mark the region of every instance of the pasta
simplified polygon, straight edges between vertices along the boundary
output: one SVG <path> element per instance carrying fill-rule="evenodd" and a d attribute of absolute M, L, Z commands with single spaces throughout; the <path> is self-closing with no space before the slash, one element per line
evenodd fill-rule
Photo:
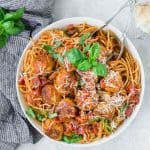
<path fill-rule="evenodd" d="M 97 32 L 91 38 L 91 34 L 98 28 L 84 23 L 83 23 L 76 25 L 69 25 L 63 29 L 53 29 L 42 32 L 38 40 L 33 42 L 32 47 L 28 49 L 23 60 L 23 63 L 18 83 L 20 92 L 21 92 L 28 107 L 26 113 L 41 124 L 44 133 L 53 139 L 70 143 L 89 143 L 107 136 L 112 135 L 122 123 L 131 115 L 139 101 L 141 86 L 139 64 L 130 53 L 125 46 L 124 52 L 120 59 L 117 59 L 120 49 L 120 41 L 112 31 L 108 30 L 101 30 Z"/>

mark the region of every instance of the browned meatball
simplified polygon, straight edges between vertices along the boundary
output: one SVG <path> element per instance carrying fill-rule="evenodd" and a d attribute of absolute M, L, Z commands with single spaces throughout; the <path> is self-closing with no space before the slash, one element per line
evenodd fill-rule
<path fill-rule="evenodd" d="M 94 110 L 93 113 L 97 116 L 105 117 L 106 118 L 110 120 L 114 117 L 115 113 L 115 107 L 106 102 L 100 102 Z"/>
<path fill-rule="evenodd" d="M 62 69 L 62 71 L 61 69 L 56 77 L 55 84 L 54 82 L 55 86 L 55 87 L 60 94 L 63 95 L 73 94 L 74 92 L 74 90 L 77 85 L 76 79 L 73 73 L 69 72 L 68 72 L 64 69 Z"/>
<path fill-rule="evenodd" d="M 54 62 L 51 56 L 46 54 L 47 53 L 43 53 L 43 55 L 39 56 L 32 61 L 32 67 L 33 65 L 32 69 L 33 73 L 37 73 L 36 74 L 38 73 L 51 72 L 52 68 L 53 68 L 55 63 Z"/>
<path fill-rule="evenodd" d="M 92 91 L 88 91 L 84 89 L 82 90 L 78 90 L 76 97 L 77 106 L 82 110 L 87 111 L 92 110 L 96 107 L 98 100 L 98 94 L 97 96 L 96 92 Z"/>
<path fill-rule="evenodd" d="M 52 138 L 56 140 L 61 140 L 62 139 L 63 131 L 63 126 L 59 121 L 55 119 L 56 120 L 47 119 L 49 120 L 47 120 L 43 123 L 43 127 L 44 131 L 46 134 L 47 135 Z"/>
<path fill-rule="evenodd" d="M 61 97 L 54 87 L 53 85 L 48 84 L 46 85 L 42 88 L 41 93 L 43 100 L 44 103 L 50 104 L 54 104 L 58 103 L 61 99 Z"/>
<path fill-rule="evenodd" d="M 75 109 L 74 104 L 70 98 L 65 98 L 64 100 L 60 101 L 57 107 L 56 108 L 56 113 L 57 111 L 59 115 L 59 119 L 64 122 L 66 122 L 75 117 L 76 115 L 76 107 Z"/>

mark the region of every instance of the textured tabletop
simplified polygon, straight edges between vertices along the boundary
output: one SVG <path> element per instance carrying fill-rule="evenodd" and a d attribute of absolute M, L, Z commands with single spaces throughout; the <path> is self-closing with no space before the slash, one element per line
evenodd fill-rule
<path fill-rule="evenodd" d="M 150 150 L 150 38 L 147 34 L 146 36 L 135 27 L 133 19 L 132 20 L 130 10 L 131 9 L 127 8 L 122 11 L 112 23 L 115 26 L 122 31 L 124 30 L 126 22 L 129 21 L 129 26 L 127 32 L 128 37 L 129 37 L 137 49 L 141 57 L 143 63 L 146 79 L 146 85 L 144 99 L 142 106 L 140 110 L 135 119 L 127 129 L 117 137 L 109 142 L 103 144 L 92 148 L 88 148 L 88 150 Z M 105 21 L 109 16 L 120 4 L 121 0 L 56 0 L 54 11 L 54 17 L 56 21 L 63 18 L 72 17 L 83 16 L 97 18 L 101 19 Z M 42 138 L 36 145 L 28 144 L 22 145 L 16 149 L 19 150 L 84 150 L 84 148 L 71 148 L 63 147 L 60 145 L 56 145 L 52 143 L 46 138 Z"/>

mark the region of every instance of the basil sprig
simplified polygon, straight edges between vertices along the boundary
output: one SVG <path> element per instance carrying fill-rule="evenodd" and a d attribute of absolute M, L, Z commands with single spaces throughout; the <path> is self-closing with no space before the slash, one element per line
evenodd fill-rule
<path fill-rule="evenodd" d="M 35 119 L 40 122 L 45 121 L 47 119 L 52 119 L 57 117 L 59 115 L 56 113 L 49 113 L 48 111 L 44 110 L 39 110 L 29 106 L 26 110 L 26 114 L 30 117 Z"/>
<path fill-rule="evenodd" d="M 20 33 L 24 30 L 25 26 L 23 22 L 22 23 L 21 19 L 24 13 L 25 9 L 24 7 L 22 8 L 20 8 L 14 12 L 7 12 L 2 8 L 0 8 L 0 48 L 4 47 L 8 40 L 9 36 L 14 35 L 16 35 Z"/>
<path fill-rule="evenodd" d="M 63 141 L 69 144 L 74 143 L 76 143 L 82 140 L 83 138 L 83 136 L 82 135 L 74 134 L 73 135 L 69 137 L 70 136 L 65 136 L 64 134 L 63 139 Z"/>
<path fill-rule="evenodd" d="M 43 45 L 42 48 L 48 51 L 49 54 L 55 59 L 59 61 L 63 64 L 64 64 L 64 60 L 63 56 L 55 51 L 55 49 L 59 47 L 60 45 L 61 47 L 62 41 L 58 40 L 55 39 L 54 41 L 54 45 Z"/>
<path fill-rule="evenodd" d="M 87 70 L 92 69 L 94 73 L 98 76 L 102 76 L 103 77 L 107 75 L 107 70 L 105 65 L 99 62 L 97 62 L 97 58 L 99 57 L 100 53 L 100 45 L 97 41 L 96 43 L 94 43 L 90 46 L 88 46 L 89 50 L 88 48 L 89 57 L 86 57 L 82 51 L 81 53 L 81 50 L 77 48 L 73 48 L 69 50 L 65 53 L 65 55 L 71 64 L 73 64 L 78 70 L 85 71 L 89 71 Z M 83 41 L 83 38 L 80 42 L 82 45 L 84 40 Z"/>

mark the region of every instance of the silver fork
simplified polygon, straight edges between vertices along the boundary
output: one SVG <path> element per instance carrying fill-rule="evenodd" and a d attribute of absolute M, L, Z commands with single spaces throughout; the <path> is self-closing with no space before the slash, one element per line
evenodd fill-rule
<path fill-rule="evenodd" d="M 136 2 L 136 0 L 126 0 L 128 1 L 124 1 L 126 2 L 122 4 L 113 14 L 105 23 L 105 24 L 93 32 L 90 37 L 93 37 L 94 34 L 100 30 L 102 30 L 104 28 L 117 16 L 125 7 L 130 6 L 135 6 Z M 124 45 L 126 34 L 125 35 L 126 30 L 124 30 L 124 31 L 121 38 L 120 43 L 121 41 L 121 47 L 120 52 L 117 58 L 118 59 L 120 59 L 123 53 L 124 49 Z"/>
<path fill-rule="evenodd" d="M 118 61 L 121 57 L 124 51 L 124 47 L 126 36 L 126 32 L 129 26 L 129 23 L 130 17 L 126 25 L 125 29 L 122 34 L 122 36 L 120 40 L 121 46 L 119 54 L 117 58 Z M 134 7 L 136 3 L 136 0 L 128 0 L 128 1 L 130 5 L 130 7 L 133 6 Z"/>
<path fill-rule="evenodd" d="M 93 37 L 94 34 L 100 30 L 106 27 L 118 14 L 126 7 L 128 6 L 126 5 L 130 2 L 128 1 L 128 0 L 124 2 L 126 3 L 121 4 L 121 5 L 113 14 L 105 23 L 105 24 L 93 32 L 90 37 Z"/>

